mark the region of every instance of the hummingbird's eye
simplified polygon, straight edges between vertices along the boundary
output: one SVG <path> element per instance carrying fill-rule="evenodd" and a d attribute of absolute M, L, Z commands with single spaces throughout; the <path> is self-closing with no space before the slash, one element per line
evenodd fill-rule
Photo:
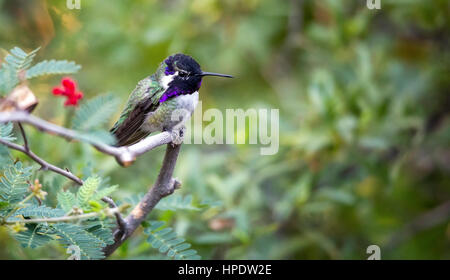
<path fill-rule="evenodd" d="M 179 74 L 177 74 L 181 77 L 187 77 L 188 76 L 188 72 L 186 71 L 179 71 Z"/>

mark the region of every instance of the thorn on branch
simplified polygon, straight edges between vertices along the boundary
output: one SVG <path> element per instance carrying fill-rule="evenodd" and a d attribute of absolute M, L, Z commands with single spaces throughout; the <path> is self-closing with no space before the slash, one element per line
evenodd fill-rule
<path fill-rule="evenodd" d="M 167 192 L 164 195 L 163 193 L 164 197 L 173 194 L 177 189 L 181 188 L 181 182 L 176 178 L 172 178 L 170 184 L 168 184 Z"/>
<path fill-rule="evenodd" d="M 182 183 L 177 179 L 179 178 L 175 178 L 171 179 L 173 180 L 173 186 L 174 190 L 181 188 Z"/>

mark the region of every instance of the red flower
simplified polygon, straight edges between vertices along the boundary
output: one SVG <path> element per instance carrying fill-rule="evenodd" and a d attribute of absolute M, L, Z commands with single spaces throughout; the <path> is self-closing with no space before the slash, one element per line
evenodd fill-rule
<path fill-rule="evenodd" d="M 53 91 L 52 91 L 54 95 L 61 95 L 66 97 L 67 99 L 64 104 L 64 106 L 76 106 L 78 105 L 78 101 L 82 99 L 83 98 L 83 94 L 82 92 L 76 91 L 76 82 L 73 80 L 69 78 L 64 78 L 61 83 L 62 83 L 63 88 L 59 88 L 57 87 L 53 88 Z"/>

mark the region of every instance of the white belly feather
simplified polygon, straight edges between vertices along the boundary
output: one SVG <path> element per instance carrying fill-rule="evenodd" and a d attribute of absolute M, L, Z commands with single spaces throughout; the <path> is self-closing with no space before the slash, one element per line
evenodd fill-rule
<path fill-rule="evenodd" d="M 148 114 L 146 119 L 142 127 L 142 129 L 148 132 L 153 132 L 166 130 L 170 130 L 174 127 L 181 124 L 186 122 L 188 120 L 198 104 L 199 96 L 198 92 L 193 92 L 195 93 L 185 95 L 181 95 L 168 100 L 164 102 L 159 106 L 157 110 L 153 112 Z"/>

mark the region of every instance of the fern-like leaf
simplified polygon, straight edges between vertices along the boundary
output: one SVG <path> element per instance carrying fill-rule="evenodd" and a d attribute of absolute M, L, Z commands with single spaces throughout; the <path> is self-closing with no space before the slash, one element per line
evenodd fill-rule
<path fill-rule="evenodd" d="M 11 204 L 19 202 L 24 196 L 28 191 L 29 186 L 27 181 L 30 180 L 32 168 L 30 167 L 22 167 L 21 161 L 15 164 L 11 164 L 4 167 L 0 167 L 0 170 L 3 170 L 3 175 L 0 179 L 0 201 L 7 202 Z"/>
<path fill-rule="evenodd" d="M 22 247 L 27 248 L 35 248 L 44 245 L 54 239 L 51 237 L 52 236 L 47 234 L 45 230 L 43 231 L 44 226 L 35 224 L 29 224 L 31 225 L 27 225 L 27 230 L 14 234 L 14 237 L 18 240 Z"/>
<path fill-rule="evenodd" d="M 104 254 L 102 251 L 104 244 L 99 238 L 92 234 L 84 230 L 83 227 L 78 225 L 65 223 L 60 223 L 56 224 L 52 224 L 51 226 L 54 231 L 54 233 L 60 237 L 58 240 L 64 247 L 68 247 L 72 245 L 76 246 L 79 248 L 81 256 L 80 255 L 81 259 L 100 259 L 104 258 Z"/>
<path fill-rule="evenodd" d="M 199 206 L 196 206 L 192 201 L 192 195 L 187 195 L 183 197 L 182 195 L 171 195 L 164 198 L 155 206 L 155 209 L 160 210 L 169 210 L 173 211 L 182 210 L 186 210 L 199 211 L 211 205 L 206 203 L 201 202 Z M 139 194 L 135 194 L 129 197 L 125 198 L 123 202 L 129 204 L 134 205 L 138 204 L 145 194 L 140 193 Z"/>
<path fill-rule="evenodd" d="M 180 195 L 171 195 L 173 196 L 168 196 L 160 201 L 155 207 L 156 209 L 161 210 L 169 210 L 173 211 L 180 210 L 192 210 L 197 211 L 201 209 L 197 207 L 192 204 L 192 196 L 188 195 L 184 197 Z"/>
<path fill-rule="evenodd" d="M 127 204 L 132 205 L 132 206 L 136 205 L 140 202 L 144 195 L 144 193 L 137 193 L 133 194 L 124 198 L 123 200 L 118 200 L 117 203 L 118 205 Z"/>
<path fill-rule="evenodd" d="M 70 211 L 76 205 L 77 201 L 75 195 L 69 191 L 60 191 L 59 193 L 58 191 L 57 198 L 58 204 L 66 213 Z"/>
<path fill-rule="evenodd" d="M 151 244 L 153 248 L 158 249 L 160 253 L 164 254 L 173 259 L 180 260 L 196 260 L 202 258 L 198 255 L 196 250 L 190 249 L 191 244 L 187 243 L 184 238 L 179 238 L 172 228 L 168 227 L 160 229 L 165 223 L 161 221 L 151 221 L 149 227 L 144 231 L 148 236 L 147 242 Z"/>
<path fill-rule="evenodd" d="M 97 144 L 104 144 L 111 145 L 115 144 L 116 140 L 114 136 L 110 133 L 108 131 L 100 130 L 96 130 L 94 131 L 90 131 L 86 132 L 78 133 L 77 138 L 78 139 L 85 142 L 96 145 Z"/>
<path fill-rule="evenodd" d="M 10 54 L 9 54 L 5 57 L 5 61 L 2 67 L 14 69 L 16 72 L 22 70 L 29 68 L 37 52 L 40 48 L 40 47 L 36 49 L 29 53 L 24 52 L 23 50 L 18 47 L 14 47 L 14 48 L 10 50 Z"/>
<path fill-rule="evenodd" d="M 111 94 L 107 94 L 96 97 L 90 100 L 86 103 L 81 106 L 74 117 L 72 125 L 73 129 L 84 131 L 88 131 L 97 129 L 106 123 L 107 123 L 112 114 L 116 112 L 118 104 L 118 99 Z"/>
<path fill-rule="evenodd" d="M 94 177 L 89 177 L 79 189 L 77 195 L 78 205 L 82 207 L 87 207 L 88 202 L 92 199 L 94 195 L 100 184 L 101 180 L 98 176 L 92 176 Z"/>
<path fill-rule="evenodd" d="M 22 215 L 23 217 L 27 217 L 46 218 L 61 217 L 65 215 L 65 212 L 61 209 L 55 208 L 51 208 L 44 205 L 39 206 L 35 205 L 30 205 L 16 211 L 12 216 L 17 216 Z"/>
<path fill-rule="evenodd" d="M 41 48 L 38 48 L 29 53 L 24 52 L 21 48 L 16 47 L 11 49 L 9 54 L 5 57 L 4 61 L 0 70 L 0 93 L 6 94 L 13 90 L 14 87 L 19 83 L 18 72 L 26 69 L 30 67 L 31 63 L 37 52 Z"/>
<path fill-rule="evenodd" d="M 116 224 L 109 219 L 102 220 L 98 219 L 94 219 L 96 220 L 89 220 L 83 225 L 85 230 L 90 234 L 94 235 L 96 238 L 102 242 L 102 246 L 106 246 L 114 243 L 114 240 L 112 234 L 112 230 L 111 230 L 115 225 Z"/>
<path fill-rule="evenodd" d="M 13 90 L 15 86 L 19 83 L 19 80 L 16 71 L 12 68 L 7 68 L 3 66 L 0 70 L 0 96 L 7 94 Z"/>
<path fill-rule="evenodd" d="M 36 64 L 30 68 L 26 72 L 26 79 L 34 78 L 38 76 L 58 74 L 70 74 L 75 73 L 82 67 L 76 64 L 72 61 L 62 60 L 56 61 L 58 60 L 45 60 Z"/>
<path fill-rule="evenodd" d="M 8 123 L 4 124 L 5 123 L 0 123 L 0 139 L 7 141 L 13 141 L 17 139 L 12 135 L 13 125 L 12 123 Z"/>
<path fill-rule="evenodd" d="M 92 199 L 97 201 L 103 198 L 103 197 L 108 196 L 115 191 L 118 187 L 118 185 L 114 185 L 114 186 L 103 188 L 99 190 L 93 195 Z"/>
<path fill-rule="evenodd" d="M 9 149 L 5 148 L 7 147 L 3 145 L 0 145 L 0 173 L 2 168 L 2 166 L 7 166 L 11 164 L 12 163 L 12 159 L 11 158 Z"/>
<path fill-rule="evenodd" d="M 38 48 L 29 53 L 27 53 L 18 47 L 15 48 L 11 49 L 9 54 L 5 58 L 0 71 L 0 93 L 6 94 L 12 91 L 19 82 L 18 72 L 26 70 L 25 71 L 24 79 L 28 79 L 44 75 L 61 74 L 67 74 L 76 73 L 81 67 L 81 66 L 66 60 L 44 60 L 31 67 L 31 64 L 37 52 L 41 48 Z"/>

